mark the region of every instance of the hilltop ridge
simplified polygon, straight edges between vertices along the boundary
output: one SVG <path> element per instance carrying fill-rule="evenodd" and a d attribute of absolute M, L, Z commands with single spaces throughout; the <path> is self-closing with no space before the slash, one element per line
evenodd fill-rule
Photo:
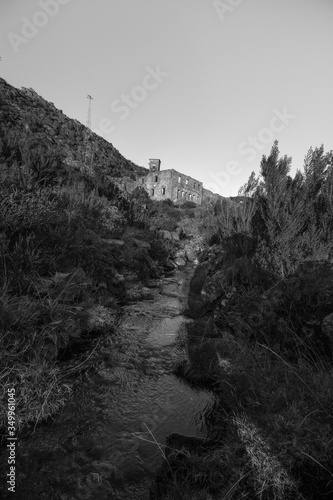
<path fill-rule="evenodd" d="M 62 156 L 65 163 L 72 168 L 77 169 L 84 164 L 87 170 L 93 169 L 97 172 L 115 178 L 128 176 L 133 180 L 148 173 L 148 169 L 137 165 L 123 156 L 113 145 L 93 132 L 77 120 L 68 117 L 51 102 L 47 101 L 31 88 L 25 88 L 17 89 L 0 77 L 0 107 L 1 127 L 10 130 L 13 138 L 24 137 L 28 139 L 32 137 L 37 140 L 42 141 L 45 146 L 57 150 Z"/>

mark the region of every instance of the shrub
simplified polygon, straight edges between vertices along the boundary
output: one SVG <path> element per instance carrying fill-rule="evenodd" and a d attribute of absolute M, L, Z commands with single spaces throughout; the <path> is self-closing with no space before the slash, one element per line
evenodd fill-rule
<path fill-rule="evenodd" d="M 187 201 L 179 205 L 179 208 L 182 209 L 195 209 L 197 206 L 197 204 L 191 201 Z"/>

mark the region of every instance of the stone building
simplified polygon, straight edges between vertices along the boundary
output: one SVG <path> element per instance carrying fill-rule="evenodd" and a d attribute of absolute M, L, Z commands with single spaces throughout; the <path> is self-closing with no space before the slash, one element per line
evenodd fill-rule
<path fill-rule="evenodd" d="M 146 177 L 142 178 L 142 183 L 152 199 L 157 200 L 169 199 L 176 203 L 188 201 L 191 201 L 199 205 L 201 205 L 203 201 L 203 186 L 201 182 L 187 175 L 181 173 L 173 169 L 161 170 L 161 161 L 158 159 L 149 159 L 149 172 Z"/>

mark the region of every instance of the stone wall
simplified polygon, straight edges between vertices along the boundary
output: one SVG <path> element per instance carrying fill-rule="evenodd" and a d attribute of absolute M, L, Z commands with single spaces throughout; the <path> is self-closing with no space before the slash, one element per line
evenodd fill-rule
<path fill-rule="evenodd" d="M 145 181 L 145 187 L 147 190 L 150 197 L 155 200 L 172 199 L 172 178 L 170 170 L 166 170 L 162 171 L 156 172 L 151 172 L 146 176 Z"/>
<path fill-rule="evenodd" d="M 192 201 L 199 205 L 202 203 L 202 195 L 203 191 L 202 182 L 199 181 L 189 176 L 176 171 L 172 169 L 164 170 L 157 172 L 151 172 L 141 181 L 151 198 L 155 200 L 159 200 L 168 199 L 168 198 L 174 202 L 179 202 Z"/>
<path fill-rule="evenodd" d="M 199 181 L 189 176 L 176 171 L 172 169 L 171 171 L 172 185 L 172 199 L 176 202 L 181 202 L 190 201 L 194 202 L 200 206 L 202 202 L 202 182 Z"/>
<path fill-rule="evenodd" d="M 222 198 L 222 196 L 216 193 L 211 192 L 211 191 L 204 188 L 203 187 L 202 200 L 203 198 L 202 204 L 212 202 L 214 203 Z"/>

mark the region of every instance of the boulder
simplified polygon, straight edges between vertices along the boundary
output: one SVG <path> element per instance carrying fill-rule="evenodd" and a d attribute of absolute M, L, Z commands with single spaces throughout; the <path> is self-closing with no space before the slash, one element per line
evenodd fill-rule
<path fill-rule="evenodd" d="M 173 240 L 178 241 L 180 241 L 180 238 L 178 233 L 174 231 L 175 232 L 171 232 L 171 236 Z"/>
<path fill-rule="evenodd" d="M 150 243 L 149 243 L 145 241 L 139 240 L 135 238 L 133 238 L 133 241 L 134 243 L 138 248 L 145 249 L 149 250 L 151 247 Z"/>
<path fill-rule="evenodd" d="M 192 248 L 190 247 L 186 247 L 185 251 L 185 255 L 188 261 L 193 262 L 194 262 L 197 256 L 197 252 Z"/>
<path fill-rule="evenodd" d="M 159 233 L 163 239 L 170 240 L 172 240 L 172 237 L 170 231 L 164 230 L 159 230 Z"/>
<path fill-rule="evenodd" d="M 182 228 L 180 227 L 176 227 L 175 231 L 173 232 L 175 232 L 180 236 L 182 232 Z"/>
<path fill-rule="evenodd" d="M 179 267 L 185 267 L 186 263 L 186 261 L 181 257 L 177 257 L 174 262 L 175 262 L 175 264 Z"/>
<path fill-rule="evenodd" d="M 165 230 L 163 235 L 163 239 L 170 240 L 172 240 L 172 237 L 170 232 L 166 230 Z"/>

